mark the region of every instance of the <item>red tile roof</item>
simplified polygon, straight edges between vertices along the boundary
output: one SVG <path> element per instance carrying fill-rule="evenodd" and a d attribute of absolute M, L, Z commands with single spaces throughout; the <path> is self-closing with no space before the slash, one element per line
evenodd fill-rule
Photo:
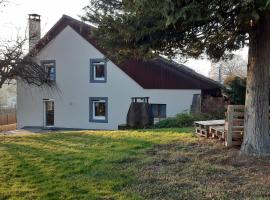
<path fill-rule="evenodd" d="M 158 57 L 148 61 L 130 59 L 120 64 L 115 64 L 141 86 L 146 89 L 193 89 L 210 90 L 214 90 L 223 88 L 223 86 L 217 82 L 202 75 L 197 73 L 193 70 L 183 65 L 173 62 L 161 57 Z M 85 39 L 94 46 L 102 53 L 106 56 L 106 51 L 100 47 L 95 39 L 91 35 L 91 31 L 93 27 L 85 23 L 65 15 L 49 30 L 49 31 L 38 43 L 30 52 L 30 55 L 34 56 L 39 52 L 53 39 L 63 30 L 68 26 L 72 28 Z"/>

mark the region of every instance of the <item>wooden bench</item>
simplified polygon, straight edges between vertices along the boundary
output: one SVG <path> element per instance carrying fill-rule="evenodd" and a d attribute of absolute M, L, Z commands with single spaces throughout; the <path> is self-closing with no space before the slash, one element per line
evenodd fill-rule
<path fill-rule="evenodd" d="M 226 114 L 226 120 L 222 120 L 198 121 L 194 122 L 196 131 L 197 134 L 201 136 L 208 137 L 216 138 L 221 140 L 224 141 L 224 145 L 228 147 L 235 146 L 239 146 L 242 144 L 244 136 L 244 116 L 245 106 L 243 105 L 228 105 L 227 111 Z M 270 113 L 269 116 L 270 118 Z"/>
<path fill-rule="evenodd" d="M 195 128 L 195 130 L 196 134 L 197 134 L 204 137 L 210 137 L 211 133 L 210 135 L 211 131 L 210 128 L 219 127 L 223 126 L 223 128 L 225 124 L 225 120 L 211 120 L 207 121 L 196 121 L 194 122 Z"/>

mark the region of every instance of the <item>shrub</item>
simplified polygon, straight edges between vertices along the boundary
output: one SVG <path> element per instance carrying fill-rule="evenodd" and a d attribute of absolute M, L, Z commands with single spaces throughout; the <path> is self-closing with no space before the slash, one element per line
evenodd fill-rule
<path fill-rule="evenodd" d="M 156 124 L 155 125 L 156 128 L 180 128 L 193 126 L 194 121 L 205 120 L 209 119 L 209 116 L 203 115 L 197 115 L 185 113 L 180 114 L 176 115 L 176 117 L 168 118 L 159 122 Z"/>
<path fill-rule="evenodd" d="M 177 123 L 177 122 L 176 118 L 168 118 L 166 119 L 161 121 L 155 124 L 155 127 L 158 128 L 170 128 L 179 127 Z"/>
<path fill-rule="evenodd" d="M 238 104 L 243 105 L 245 104 L 246 86 L 246 78 L 237 77 L 233 77 L 229 79 L 224 83 L 227 87 L 228 88 L 225 92 L 229 98 L 232 104 Z"/>

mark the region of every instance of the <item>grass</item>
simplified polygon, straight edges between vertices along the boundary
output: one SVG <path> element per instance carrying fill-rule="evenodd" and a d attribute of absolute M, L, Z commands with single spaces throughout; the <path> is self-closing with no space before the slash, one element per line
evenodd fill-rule
<path fill-rule="evenodd" d="M 0 199 L 138 199 L 270 199 L 270 175 L 269 171 L 270 161 L 266 159 L 247 158 L 238 155 L 236 148 L 229 150 L 211 141 L 198 138 L 192 134 L 193 130 L 189 128 L 183 129 L 170 129 L 123 131 L 83 131 L 61 132 L 46 134 L 39 134 L 0 136 Z"/>

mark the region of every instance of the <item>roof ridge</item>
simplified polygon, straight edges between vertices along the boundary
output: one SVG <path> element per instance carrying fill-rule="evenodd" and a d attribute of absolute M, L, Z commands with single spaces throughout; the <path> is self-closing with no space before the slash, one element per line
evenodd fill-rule
<path fill-rule="evenodd" d="M 88 26 L 92 28 L 96 28 L 95 27 L 89 24 L 84 21 L 77 19 L 65 14 L 64 15 L 63 13 L 62 18 L 66 18 L 65 19 L 80 23 L 80 24 Z"/>

